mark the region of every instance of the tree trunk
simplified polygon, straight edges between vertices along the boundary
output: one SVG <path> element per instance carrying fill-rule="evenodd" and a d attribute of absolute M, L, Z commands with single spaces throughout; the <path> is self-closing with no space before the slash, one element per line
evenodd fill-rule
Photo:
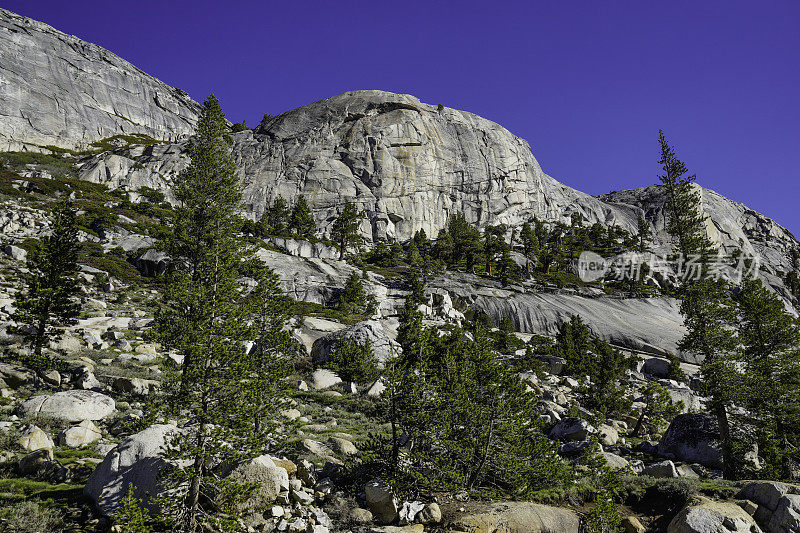
<path fill-rule="evenodd" d="M 718 423 L 720 433 L 720 437 L 723 456 L 723 477 L 730 480 L 735 479 L 736 471 L 735 459 L 733 455 L 732 445 L 729 422 L 725 405 L 721 404 L 714 407 L 714 413 Z"/>

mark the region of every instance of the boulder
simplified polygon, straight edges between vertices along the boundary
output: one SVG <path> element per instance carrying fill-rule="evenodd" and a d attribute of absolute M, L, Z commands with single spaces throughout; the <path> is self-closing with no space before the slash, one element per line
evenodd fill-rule
<path fill-rule="evenodd" d="M 3 252 L 10 257 L 15 260 L 20 261 L 25 261 L 27 256 L 27 251 L 17 246 L 11 245 L 7 245 L 3 247 Z"/>
<path fill-rule="evenodd" d="M 632 468 L 630 462 L 626 459 L 620 456 L 613 453 L 607 452 L 600 452 L 600 454 L 603 459 L 608 467 L 612 469 L 622 469 L 632 473 Z"/>
<path fill-rule="evenodd" d="M 270 456 L 262 455 L 238 466 L 229 474 L 228 479 L 241 484 L 247 484 L 254 483 L 257 487 L 246 500 L 239 501 L 237 505 L 240 510 L 253 509 L 262 509 L 273 503 L 280 492 L 289 490 L 289 478 L 288 473 L 284 468 L 277 466 Z"/>
<path fill-rule="evenodd" d="M 59 442 L 62 446 L 75 447 L 81 447 L 92 443 L 100 439 L 102 435 L 100 429 L 90 420 L 85 420 L 78 425 L 66 429 L 61 432 L 58 437 Z"/>
<path fill-rule="evenodd" d="M 44 395 L 36 396 L 24 402 L 17 410 L 20 416 L 28 418 L 34 418 L 38 416 L 42 416 L 66 422 L 81 422 L 85 420 L 97 421 L 105 419 L 115 412 L 115 403 L 113 399 L 101 393 L 85 390 L 61 391 L 51 395 Z"/>
<path fill-rule="evenodd" d="M 397 520 L 399 514 L 398 501 L 391 490 L 389 486 L 380 480 L 373 480 L 365 485 L 365 497 L 367 505 L 378 523 L 387 524 L 391 523 Z"/>
<path fill-rule="evenodd" d="M 718 469 L 722 467 L 722 454 L 717 423 L 715 418 L 711 415 L 696 413 L 688 413 L 675 416 L 658 445 L 658 454 L 664 457 L 691 463 L 698 463 L 709 467 Z"/>
<path fill-rule="evenodd" d="M 589 422 L 583 419 L 574 417 L 569 417 L 563 419 L 555 425 L 549 434 L 550 438 L 567 441 L 582 441 L 587 440 L 589 436 L 598 432 Z"/>
<path fill-rule="evenodd" d="M 649 465 L 642 470 L 641 475 L 645 476 L 649 476 L 657 478 L 678 478 L 679 476 L 678 472 L 674 463 L 669 460 L 659 462 Z"/>
<path fill-rule="evenodd" d="M 580 524 L 578 516 L 572 510 L 527 502 L 502 502 L 485 506 L 481 509 L 460 516 L 452 520 L 448 525 L 449 531 L 464 533 L 580 533 Z"/>
<path fill-rule="evenodd" d="M 602 446 L 612 446 L 616 445 L 619 439 L 619 434 L 617 430 L 609 425 L 604 424 L 597 427 L 597 434 L 598 440 Z"/>
<path fill-rule="evenodd" d="M 16 388 L 33 383 L 36 374 L 24 367 L 7 363 L 0 363 L 0 378 L 10 387 L 15 389 Z"/>
<path fill-rule="evenodd" d="M 358 450 L 354 444 L 350 441 L 346 439 L 338 437 L 330 437 L 328 441 L 328 445 L 334 452 L 338 454 L 349 455 L 354 455 L 358 453 Z"/>
<path fill-rule="evenodd" d="M 761 533 L 762 531 L 753 518 L 739 506 L 731 502 L 717 502 L 703 498 L 690 504 L 675 516 L 668 526 L 667 533 Z"/>
<path fill-rule="evenodd" d="M 333 371 L 326 369 L 317 369 L 310 375 L 306 381 L 309 387 L 314 390 L 320 390 L 329 388 L 342 383 L 341 378 Z"/>
<path fill-rule="evenodd" d="M 111 515 L 127 492 L 129 482 L 134 484 L 136 497 L 142 499 L 145 507 L 153 511 L 157 510 L 149 496 L 160 496 L 162 492 L 157 480 L 159 471 L 166 463 L 164 457 L 164 448 L 170 438 L 179 431 L 176 426 L 169 424 L 157 424 L 128 437 L 112 450 L 96 468 L 89 478 L 84 489 L 85 495 L 91 499 L 101 513 L 107 516 Z"/>
<path fill-rule="evenodd" d="M 416 519 L 420 524 L 439 524 L 442 520 L 442 513 L 438 504 L 434 502 L 427 504 L 417 516 Z"/>
<path fill-rule="evenodd" d="M 42 449 L 51 450 L 51 456 L 52 454 L 52 450 L 55 446 L 53 441 L 43 430 L 36 426 L 30 426 L 22 435 L 18 440 L 18 444 L 24 449 L 28 451 L 34 451 Z"/>
<path fill-rule="evenodd" d="M 800 532 L 800 495 L 794 494 L 787 494 L 780 499 L 776 508 L 772 514 L 768 524 L 767 531 L 770 533 L 795 533 Z"/>
<path fill-rule="evenodd" d="M 390 358 L 400 352 L 399 344 L 388 336 L 378 320 L 367 320 L 328 334 L 316 340 L 312 345 L 311 356 L 315 363 L 320 364 L 328 361 L 332 352 L 337 348 L 340 339 L 345 338 L 362 345 L 369 341 L 376 358 L 381 366 Z"/>

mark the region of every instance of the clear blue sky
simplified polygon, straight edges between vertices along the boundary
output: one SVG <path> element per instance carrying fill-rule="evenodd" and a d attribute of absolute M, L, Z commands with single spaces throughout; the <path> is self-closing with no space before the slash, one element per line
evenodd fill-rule
<path fill-rule="evenodd" d="M 0 0 L 2 7 L 44 21 L 61 30 L 106 47 L 147 72 L 186 91 L 198 101 L 214 91 L 230 119 L 255 125 L 265 112 L 276 114 L 347 90 L 378 89 L 414 94 L 426 102 L 467 110 L 496 121 L 528 141 L 546 172 L 567 184 L 592 194 L 653 184 L 658 177 L 657 129 L 662 128 L 700 183 L 772 217 L 800 236 L 798 155 L 800 150 L 800 0 L 586 1 L 455 2 L 371 1 L 170 0 L 125 2 L 82 0 Z"/>

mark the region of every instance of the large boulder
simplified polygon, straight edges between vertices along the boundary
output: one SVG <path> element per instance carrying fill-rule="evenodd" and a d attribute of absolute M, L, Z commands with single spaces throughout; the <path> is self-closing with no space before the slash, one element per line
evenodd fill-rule
<path fill-rule="evenodd" d="M 373 480 L 366 484 L 364 489 L 366 502 L 369 509 L 377 522 L 384 524 L 392 523 L 398 518 L 399 512 L 398 501 L 391 489 L 387 484 L 380 480 Z"/>
<path fill-rule="evenodd" d="M 274 462 L 273 458 L 267 455 L 262 455 L 239 465 L 229 474 L 228 479 L 241 484 L 255 484 L 256 488 L 247 499 L 238 503 L 239 510 L 262 509 L 274 502 L 280 492 L 289 490 L 289 478 L 287 470 Z"/>
<path fill-rule="evenodd" d="M 310 388 L 314 390 L 323 390 L 334 386 L 342 382 L 341 378 L 333 371 L 326 369 L 318 369 L 311 373 L 307 381 L 307 383 Z"/>
<path fill-rule="evenodd" d="M 18 444 L 24 449 L 28 451 L 34 451 L 42 449 L 52 450 L 54 447 L 54 441 L 43 430 L 36 426 L 31 426 L 24 432 L 18 440 Z"/>
<path fill-rule="evenodd" d="M 59 392 L 51 395 L 42 395 L 31 398 L 17 408 L 18 415 L 28 418 L 45 417 L 72 423 L 88 420 L 95 421 L 104 419 L 115 413 L 115 403 L 113 399 L 101 393 L 88 390 L 72 390 Z"/>
<path fill-rule="evenodd" d="M 381 365 L 393 356 L 399 353 L 400 349 L 399 344 L 388 336 L 378 320 L 367 320 L 321 337 L 314 342 L 311 352 L 314 362 L 320 364 L 328 361 L 332 352 L 337 348 L 340 340 L 345 338 L 362 345 L 369 341 L 376 358 Z"/>
<path fill-rule="evenodd" d="M 680 414 L 673 419 L 658 445 L 658 454 L 666 458 L 675 459 L 690 463 L 698 463 L 713 468 L 722 468 L 722 454 L 718 427 L 716 419 L 711 415 L 696 413 Z"/>
<path fill-rule="evenodd" d="M 761 533 L 762 531 L 753 518 L 738 505 L 731 502 L 716 502 L 704 498 L 696 502 L 690 504 L 677 514 L 667 527 L 667 533 Z"/>
<path fill-rule="evenodd" d="M 759 525 L 768 533 L 784 533 L 800 531 L 800 486 L 772 481 L 754 481 L 745 485 L 735 498 L 750 501 L 758 505 L 754 516 Z"/>
<path fill-rule="evenodd" d="M 469 533 L 578 533 L 580 529 L 579 517 L 571 510 L 527 502 L 503 502 L 489 505 L 453 519 L 448 525 L 450 531 Z"/>
<path fill-rule="evenodd" d="M 800 532 L 800 495 L 794 494 L 787 494 L 780 499 L 776 509 L 772 514 L 767 527 L 768 533 L 795 533 Z"/>
<path fill-rule="evenodd" d="M 583 441 L 587 440 L 589 436 L 598 432 L 589 422 L 583 419 L 574 417 L 569 417 L 563 419 L 554 426 L 549 435 L 551 438 L 566 441 Z"/>
<path fill-rule="evenodd" d="M 134 484 L 136 497 L 141 499 L 149 510 L 156 510 L 149 497 L 161 495 L 161 490 L 158 481 L 159 469 L 165 465 L 164 449 L 169 439 L 179 431 L 176 426 L 168 424 L 158 424 L 150 427 L 125 439 L 105 457 L 88 479 L 84 492 L 94 503 L 102 514 L 109 515 L 115 510 L 127 491 L 129 483 Z"/>
<path fill-rule="evenodd" d="M 102 436 L 100 429 L 90 420 L 86 420 L 75 426 L 63 430 L 58 436 L 59 442 L 62 446 L 75 447 L 80 447 L 85 446 L 99 440 Z"/>

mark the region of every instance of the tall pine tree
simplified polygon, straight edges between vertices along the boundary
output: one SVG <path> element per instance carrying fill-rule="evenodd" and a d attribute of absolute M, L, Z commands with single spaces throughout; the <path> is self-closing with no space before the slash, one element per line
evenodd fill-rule
<path fill-rule="evenodd" d="M 30 367 L 37 368 L 48 366 L 49 360 L 41 356 L 43 347 L 50 341 L 58 338 L 65 327 L 74 324 L 79 313 L 80 307 L 75 298 L 78 292 L 77 277 L 77 230 L 74 207 L 69 201 L 61 201 L 54 207 L 51 220 L 51 233 L 40 240 L 28 256 L 27 261 L 28 272 L 23 276 L 24 287 L 16 296 L 14 304 L 15 309 L 10 318 L 17 324 L 9 331 L 21 335 L 32 347 L 33 355 L 25 361 Z"/>
<path fill-rule="evenodd" d="M 155 329 L 162 343 L 184 357 L 178 370 L 167 374 L 163 382 L 163 416 L 185 421 L 185 429 L 170 440 L 168 450 L 169 466 L 161 472 L 162 484 L 175 492 L 160 502 L 163 516 L 174 530 L 195 533 L 205 524 L 215 528 L 235 514 L 235 500 L 224 496 L 238 493 L 212 470 L 221 463 L 231 464 L 263 453 L 266 434 L 255 430 L 254 397 L 263 403 L 263 398 L 247 387 L 253 380 L 254 367 L 244 348 L 245 342 L 254 340 L 251 307 L 242 303 L 243 295 L 239 275 L 250 252 L 236 236 L 241 221 L 237 215 L 241 194 L 230 152 L 231 141 L 223 112 L 217 99 L 212 94 L 206 101 L 188 150 L 191 164 L 174 180 L 173 189 L 178 204 L 170 234 L 163 244 L 173 263 L 165 279 L 162 309 L 157 313 Z"/>

